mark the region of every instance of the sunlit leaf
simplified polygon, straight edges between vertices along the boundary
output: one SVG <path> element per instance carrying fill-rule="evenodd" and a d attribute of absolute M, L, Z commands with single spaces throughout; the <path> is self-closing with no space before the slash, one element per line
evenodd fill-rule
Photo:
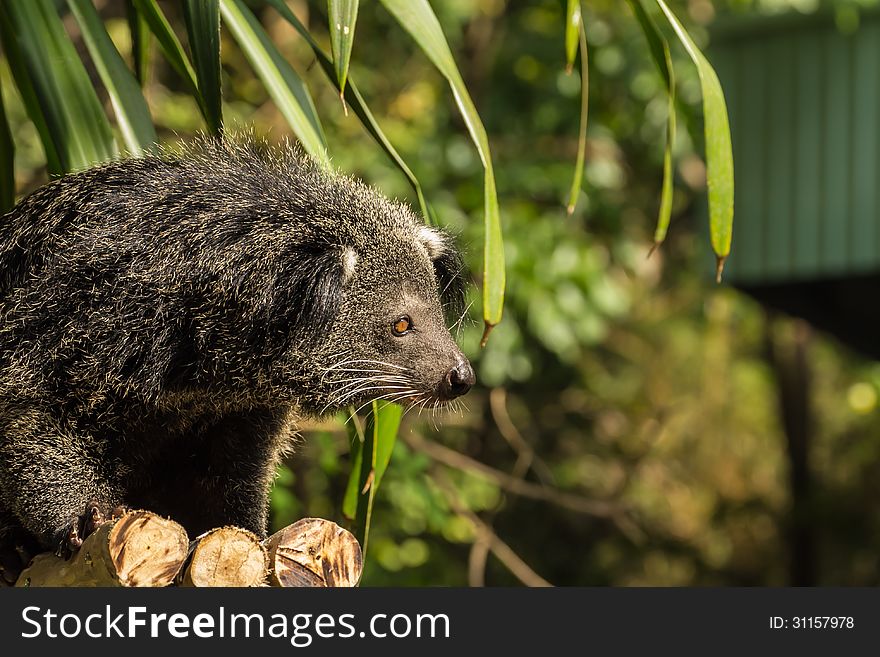
<path fill-rule="evenodd" d="M 0 212 L 5 212 L 13 206 L 15 198 L 14 151 L 14 144 L 6 115 L 2 92 L 0 87 Z"/>
<path fill-rule="evenodd" d="M 138 84 L 111 40 L 91 0 L 66 0 L 80 27 L 87 48 L 97 71 L 109 95 L 120 131 L 127 149 L 134 155 L 139 156 L 157 142 L 157 138 L 148 107 Z"/>
<path fill-rule="evenodd" d="M 565 30 L 565 41 L 566 69 L 570 73 L 573 68 L 578 48 L 582 17 L 582 10 L 580 0 L 568 0 L 567 6 Z"/>
<path fill-rule="evenodd" d="M 209 131 L 214 134 L 219 134 L 222 130 L 222 106 L 220 50 L 220 14 L 218 0 L 185 0 L 183 5 L 186 25 L 199 91 L 204 102 L 205 116 Z"/>
<path fill-rule="evenodd" d="M 375 473 L 374 486 L 378 488 L 390 461 L 402 414 L 402 406 L 383 401 L 373 402 L 373 422 L 374 438 L 376 442 L 374 467 Z"/>
<path fill-rule="evenodd" d="M 569 215 L 573 213 L 582 187 L 583 174 L 586 146 L 589 103 L 589 85 L 588 46 L 586 40 L 585 31 L 581 25 L 579 32 L 579 40 L 581 56 L 581 102 L 578 147 L 575 170 L 569 196 L 569 201 L 567 209 Z"/>
<path fill-rule="evenodd" d="M 441 27 L 427 0 L 381 0 L 383 4 L 401 25 L 415 40 L 429 59 L 447 79 L 451 87 L 457 104 L 484 166 L 484 230 L 483 315 L 485 326 L 482 344 L 485 345 L 489 332 L 502 318 L 505 283 L 505 271 L 502 232 L 495 182 L 487 134 L 456 65 Z"/>
<path fill-rule="evenodd" d="M 328 0 L 329 28 L 331 39 L 331 48 L 334 66 L 341 96 L 344 103 L 344 94 L 355 30 L 358 8 L 358 0 Z"/>
<path fill-rule="evenodd" d="M 669 46 L 667 41 L 645 10 L 640 0 L 628 0 L 631 7 L 649 44 L 649 50 L 667 89 L 668 108 L 667 127 L 663 166 L 663 177 L 660 206 L 652 251 L 660 245 L 665 239 L 671 218 L 672 205 L 674 189 L 673 182 L 672 150 L 674 145 L 676 130 L 676 103 L 674 74 Z"/>
<path fill-rule="evenodd" d="M 717 259 L 716 277 L 720 281 L 725 259 L 729 253 L 731 244 L 734 201 L 734 172 L 730 131 L 725 99 L 718 77 L 711 65 L 695 44 L 687 32 L 663 0 L 656 1 L 697 68 L 701 86 L 703 105 L 711 243 Z"/>
<path fill-rule="evenodd" d="M 117 151 L 109 123 L 87 74 L 63 26 L 52 0 L 35 0 L 27 2 L 0 2 L 0 18 L 4 46 L 28 113 L 38 128 L 49 158 L 51 151 L 57 158 L 57 166 L 64 171 L 82 169 L 114 157 Z"/>
<path fill-rule="evenodd" d="M 346 517 L 353 518 L 352 532 L 359 541 L 365 555 L 367 550 L 372 509 L 376 494 L 390 460 L 402 416 L 402 407 L 383 401 L 373 401 L 372 412 L 368 418 L 366 428 L 361 434 L 359 430 L 359 425 L 355 425 L 352 432 L 352 468 L 343 503 L 343 512 Z"/>
<path fill-rule="evenodd" d="M 390 157 L 407 178 L 417 195 L 421 210 L 426 220 L 431 221 L 430 209 L 423 194 L 419 181 L 391 143 L 384 134 L 353 81 L 349 79 L 344 91 L 344 97 L 347 105 L 351 107 L 369 133 Z M 305 27 L 296 17 L 282 0 L 267 0 L 271 5 L 286 19 L 309 44 L 328 79 L 341 91 L 341 87 L 335 75 L 335 71 L 332 60 L 320 47 Z"/>
<path fill-rule="evenodd" d="M 279 52 L 253 14 L 241 0 L 221 0 L 221 12 L 225 23 L 250 62 L 272 98 L 307 152 L 324 164 L 329 164 L 325 138 L 312 100 L 303 82 Z"/>
<path fill-rule="evenodd" d="M 342 513 L 347 519 L 354 521 L 357 516 L 359 498 L 361 497 L 360 492 L 363 487 L 361 483 L 361 475 L 365 437 L 359 424 L 353 419 L 349 430 L 351 467 L 342 505 Z"/>

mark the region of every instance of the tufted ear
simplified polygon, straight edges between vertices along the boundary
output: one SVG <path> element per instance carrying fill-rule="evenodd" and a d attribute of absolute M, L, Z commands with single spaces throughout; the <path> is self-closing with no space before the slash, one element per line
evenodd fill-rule
<path fill-rule="evenodd" d="M 464 311 L 465 304 L 466 282 L 464 270 L 464 263 L 450 236 L 438 230 L 427 226 L 419 227 L 418 238 L 427 251 L 432 261 L 445 316 L 450 320 L 457 320 Z"/>

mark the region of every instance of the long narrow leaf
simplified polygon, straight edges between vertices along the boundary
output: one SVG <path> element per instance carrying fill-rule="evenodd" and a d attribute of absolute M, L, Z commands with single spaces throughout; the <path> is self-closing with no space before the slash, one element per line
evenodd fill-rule
<path fill-rule="evenodd" d="M 184 13 L 187 30 L 199 91 L 204 102 L 205 116 L 210 132 L 218 135 L 222 130 L 222 108 L 220 46 L 220 14 L 218 0 L 184 0 Z"/>
<path fill-rule="evenodd" d="M 151 32 L 148 24 L 143 16 L 136 8 L 132 0 L 126 0 L 126 15 L 131 38 L 133 62 L 136 78 L 141 86 L 145 85 L 149 62 L 149 56 Z"/>
<path fill-rule="evenodd" d="M 351 423 L 347 424 L 349 437 L 351 444 L 350 454 L 351 458 L 351 468 L 343 500 L 342 509 L 343 516 L 352 522 L 356 521 L 360 491 L 364 488 L 361 483 L 362 475 L 364 446 L 366 442 L 366 435 L 360 420 L 352 407 Z"/>
<path fill-rule="evenodd" d="M 575 170 L 569 196 L 567 211 L 569 215 L 573 214 L 582 186 L 587 134 L 587 125 L 589 109 L 589 76 L 588 47 L 584 29 L 582 25 L 579 30 L 579 41 L 581 56 L 581 99 L 578 147 Z"/>
<path fill-rule="evenodd" d="M 481 343 L 485 345 L 490 331 L 501 320 L 504 300 L 505 276 L 503 241 L 495 182 L 487 134 L 456 65 L 440 25 L 427 0 L 382 0 L 382 3 L 401 25 L 415 40 L 429 59 L 448 80 L 459 108 L 484 166 L 484 229 L 483 316 L 485 328 Z"/>
<path fill-rule="evenodd" d="M 702 90 L 704 122 L 711 244 L 716 255 L 716 279 L 720 281 L 725 261 L 731 246 L 734 199 L 734 172 L 730 131 L 725 99 L 717 74 L 676 17 L 663 0 L 656 1 L 697 68 Z"/>
<path fill-rule="evenodd" d="M 364 555 L 367 551 L 372 510 L 376 494 L 390 460 L 402 416 L 401 406 L 382 401 L 373 401 L 372 412 L 368 419 L 366 429 L 362 435 L 353 436 L 353 466 L 346 492 L 343 511 L 347 516 L 355 518 L 352 531 L 361 544 Z"/>
<path fill-rule="evenodd" d="M 374 438 L 376 442 L 374 469 L 375 467 L 374 488 L 378 488 L 388 467 L 402 417 L 402 409 L 400 405 L 382 401 L 373 401 L 373 418 Z"/>
<path fill-rule="evenodd" d="M 384 134 L 379 125 L 353 81 L 349 79 L 343 93 L 335 74 L 335 70 L 331 58 L 324 52 L 305 27 L 290 10 L 283 0 L 267 0 L 284 19 L 288 21 L 307 42 L 313 51 L 326 76 L 344 96 L 346 102 L 353 110 L 369 133 L 404 174 L 417 195 L 421 210 L 426 221 L 431 221 L 431 214 L 420 184 L 415 175 Z"/>
<path fill-rule="evenodd" d="M 661 244 L 665 239 L 671 219 L 672 208 L 674 193 L 674 178 L 672 154 L 676 137 L 676 98 L 674 74 L 671 57 L 668 44 L 664 43 L 664 53 L 670 82 L 667 97 L 667 120 L 666 141 L 664 150 L 663 173 L 663 178 L 661 194 L 661 199 L 654 239 L 654 248 Z"/>
<path fill-rule="evenodd" d="M 40 103 L 19 49 L 15 41 L 15 37 L 8 19 L 0 8 L 0 37 L 11 72 L 29 118 L 37 130 L 46 157 L 48 173 L 53 176 L 62 175 L 63 169 L 47 124 L 40 107 Z"/>
<path fill-rule="evenodd" d="M 149 26 L 168 62 L 182 78 L 196 101 L 202 114 L 207 120 L 208 112 L 205 102 L 199 90 L 195 71 L 180 42 L 167 19 L 155 0 L 133 0 L 136 10 Z"/>
<path fill-rule="evenodd" d="M 669 46 L 667 41 L 643 7 L 641 0 L 628 0 L 648 43 L 650 52 L 666 87 L 668 102 L 668 110 L 666 140 L 663 165 L 663 178 L 660 205 L 652 252 L 665 240 L 671 218 L 672 205 L 674 189 L 673 182 L 672 150 L 674 145 L 676 130 L 676 98 L 674 73 Z"/>
<path fill-rule="evenodd" d="M 224 21 L 265 86 L 281 112 L 307 152 L 325 164 L 329 164 L 326 143 L 318 116 L 311 98 L 303 82 L 278 51 L 252 13 L 241 0 L 221 0 L 221 10 Z"/>
<path fill-rule="evenodd" d="M 82 169 L 116 156 L 116 147 L 108 121 L 86 72 L 68 36 L 65 32 L 52 0 L 34 0 L 27 2 L 10 2 L 0 4 L 0 21 L 3 25 L 3 38 L 7 51 L 14 49 L 17 53 L 9 58 L 18 88 L 30 89 L 22 94 L 29 114 L 38 125 L 42 120 L 46 133 L 40 131 L 48 154 L 50 150 L 57 154 L 59 167 L 65 171 Z"/>
<path fill-rule="evenodd" d="M 2 94 L 2 88 L 0 88 L 0 213 L 7 211 L 13 207 L 15 198 L 14 151 L 14 145 L 5 110 Z"/>
<path fill-rule="evenodd" d="M 109 95 L 123 139 L 129 151 L 134 155 L 139 156 L 157 142 L 157 138 L 148 107 L 138 84 L 112 42 L 91 0 L 67 0 L 70 8 L 78 22 L 91 57 Z"/>
<path fill-rule="evenodd" d="M 653 20 L 645 10 L 641 0 L 627 0 L 646 39 L 652 59 L 664 81 L 665 86 L 669 88 L 672 82 L 671 73 L 672 69 L 666 62 L 665 51 L 668 47 L 668 43 Z"/>
<path fill-rule="evenodd" d="M 572 72 L 578 48 L 579 40 L 579 33 L 581 29 L 582 15 L 581 0 L 568 0 L 567 6 L 565 30 L 565 41 L 566 69 L 568 73 Z"/>
<path fill-rule="evenodd" d="M 329 28 L 331 39 L 331 49 L 333 57 L 333 61 L 341 97 L 344 104 L 344 91 L 346 84 L 358 10 L 358 0 L 328 0 Z"/>

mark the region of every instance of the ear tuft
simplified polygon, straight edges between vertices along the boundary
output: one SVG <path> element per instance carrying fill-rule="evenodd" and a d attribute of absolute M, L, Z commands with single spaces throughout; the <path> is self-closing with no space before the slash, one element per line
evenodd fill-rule
<path fill-rule="evenodd" d="M 437 230 L 428 226 L 421 226 L 418 230 L 417 237 L 419 241 L 426 249 L 431 260 L 435 260 L 443 255 L 444 251 L 448 249 L 448 239 L 444 234 Z"/>
<path fill-rule="evenodd" d="M 464 263 L 458 251 L 449 236 L 441 231 L 427 226 L 419 227 L 418 236 L 419 240 L 428 252 L 433 264 L 444 314 L 448 320 L 454 321 L 459 319 L 464 310 L 465 305 L 466 283 L 464 272 Z"/>
<path fill-rule="evenodd" d="M 358 264 L 358 256 L 355 250 L 350 247 L 344 247 L 342 254 L 343 274 L 344 283 L 348 283 L 353 278 Z"/>

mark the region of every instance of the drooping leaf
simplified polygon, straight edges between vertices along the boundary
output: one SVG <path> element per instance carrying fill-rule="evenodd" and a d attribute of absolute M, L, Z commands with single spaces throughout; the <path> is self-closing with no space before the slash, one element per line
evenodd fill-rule
<path fill-rule="evenodd" d="M 674 176 L 672 154 L 676 137 L 676 101 L 674 75 L 672 67 L 671 55 L 667 44 L 664 43 L 664 53 L 669 73 L 670 84 L 667 96 L 667 126 L 663 165 L 663 176 L 660 205 L 658 215 L 658 220 L 654 238 L 655 247 L 663 242 L 666 236 L 671 219 L 672 208 L 674 193 Z"/>
<path fill-rule="evenodd" d="M 52 0 L 35 0 L 27 2 L 9 2 L 0 4 L 0 27 L 10 66 L 30 117 L 34 121 L 43 140 L 50 166 L 58 166 L 56 172 L 82 169 L 113 158 L 117 151 L 109 123 L 86 72 L 64 28 Z"/>
<path fill-rule="evenodd" d="M 148 24 L 143 16 L 135 7 L 133 0 L 126 0 L 126 16 L 130 31 L 135 76 L 141 86 L 145 85 L 149 62 L 149 56 L 151 32 Z"/>
<path fill-rule="evenodd" d="M 0 87 L 0 213 L 7 211 L 13 207 L 15 198 L 14 151 L 14 144 L 6 115 L 2 92 Z"/>
<path fill-rule="evenodd" d="M 305 27 L 296 17 L 283 0 L 268 0 L 269 4 L 275 8 L 283 18 L 288 21 L 307 42 L 313 51 L 326 76 L 344 95 L 347 105 L 351 107 L 369 133 L 404 174 L 413 188 L 417 195 L 421 210 L 426 220 L 431 221 L 430 209 L 423 194 L 420 183 L 414 174 L 385 135 L 353 81 L 349 79 L 343 93 L 338 80 L 335 75 L 335 70 L 331 58 L 324 52 Z"/>
<path fill-rule="evenodd" d="M 665 51 L 669 46 L 656 24 L 646 11 L 641 0 L 627 0 L 646 39 L 652 59 L 664 81 L 665 86 L 669 88 L 671 84 L 671 68 L 666 65 Z"/>
<path fill-rule="evenodd" d="M 668 42 L 643 7 L 641 0 L 628 0 L 648 43 L 650 52 L 666 87 L 668 104 L 667 126 L 663 165 L 663 177 L 660 206 L 652 251 L 658 247 L 665 239 L 671 218 L 672 205 L 674 189 L 673 182 L 672 150 L 674 145 L 676 130 L 676 97 L 674 72 Z"/>
<path fill-rule="evenodd" d="M 573 214 L 582 186 L 587 134 L 587 126 L 589 106 L 589 82 L 588 49 L 585 32 L 582 25 L 579 30 L 579 41 L 581 56 L 581 102 L 578 147 L 575 170 L 569 196 L 567 211 L 569 215 Z"/>
<path fill-rule="evenodd" d="M 485 327 L 482 344 L 486 343 L 490 331 L 502 319 L 505 283 L 505 270 L 502 231 L 494 175 L 487 134 L 456 65 L 441 27 L 427 0 L 381 0 L 383 4 L 407 32 L 411 35 L 431 61 L 446 78 L 452 89 L 454 97 L 484 166 L 484 229 L 483 316 Z"/>
<path fill-rule="evenodd" d="M 383 401 L 373 401 L 372 412 L 368 418 L 366 428 L 361 436 L 355 427 L 352 446 L 353 465 L 346 491 L 343 511 L 346 516 L 355 520 L 351 531 L 359 541 L 365 555 L 367 551 L 372 510 L 376 494 L 390 460 L 402 416 L 402 408 L 398 405 Z"/>
<path fill-rule="evenodd" d="M 326 143 L 321 125 L 311 97 L 303 82 L 279 52 L 253 14 L 241 0 L 222 0 L 220 5 L 223 19 L 281 112 L 307 152 L 324 164 L 329 164 Z"/>
<path fill-rule="evenodd" d="M 569 73 L 573 70 L 574 63 L 578 49 L 579 39 L 579 33 L 581 29 L 582 15 L 582 9 L 580 0 L 568 0 L 567 6 L 565 30 L 565 43 L 566 69 Z"/>
<path fill-rule="evenodd" d="M 663 0 L 656 1 L 697 68 L 702 91 L 707 172 L 707 178 L 711 243 L 717 259 L 716 278 L 720 281 L 725 259 L 729 253 L 731 244 L 734 201 L 734 176 L 731 137 L 725 98 L 716 72 L 671 10 Z"/>
<path fill-rule="evenodd" d="M 211 133 L 218 134 L 222 131 L 222 108 L 220 46 L 220 12 L 217 0 L 184 0 L 184 13 L 190 48 L 192 55 L 199 91 L 204 102 L 206 122 Z"/>
<path fill-rule="evenodd" d="M 351 53 L 353 43 L 358 9 L 358 0 L 328 0 L 329 28 L 331 39 L 331 48 L 336 78 L 339 84 L 340 94 L 344 101 L 344 91 L 346 84 Z"/>
<path fill-rule="evenodd" d="M 139 156 L 156 143 L 157 137 L 148 108 L 140 87 L 123 60 L 109 36 L 91 0 L 66 0 L 80 27 L 87 48 L 97 71 L 108 92 L 125 145 L 133 155 Z"/>

